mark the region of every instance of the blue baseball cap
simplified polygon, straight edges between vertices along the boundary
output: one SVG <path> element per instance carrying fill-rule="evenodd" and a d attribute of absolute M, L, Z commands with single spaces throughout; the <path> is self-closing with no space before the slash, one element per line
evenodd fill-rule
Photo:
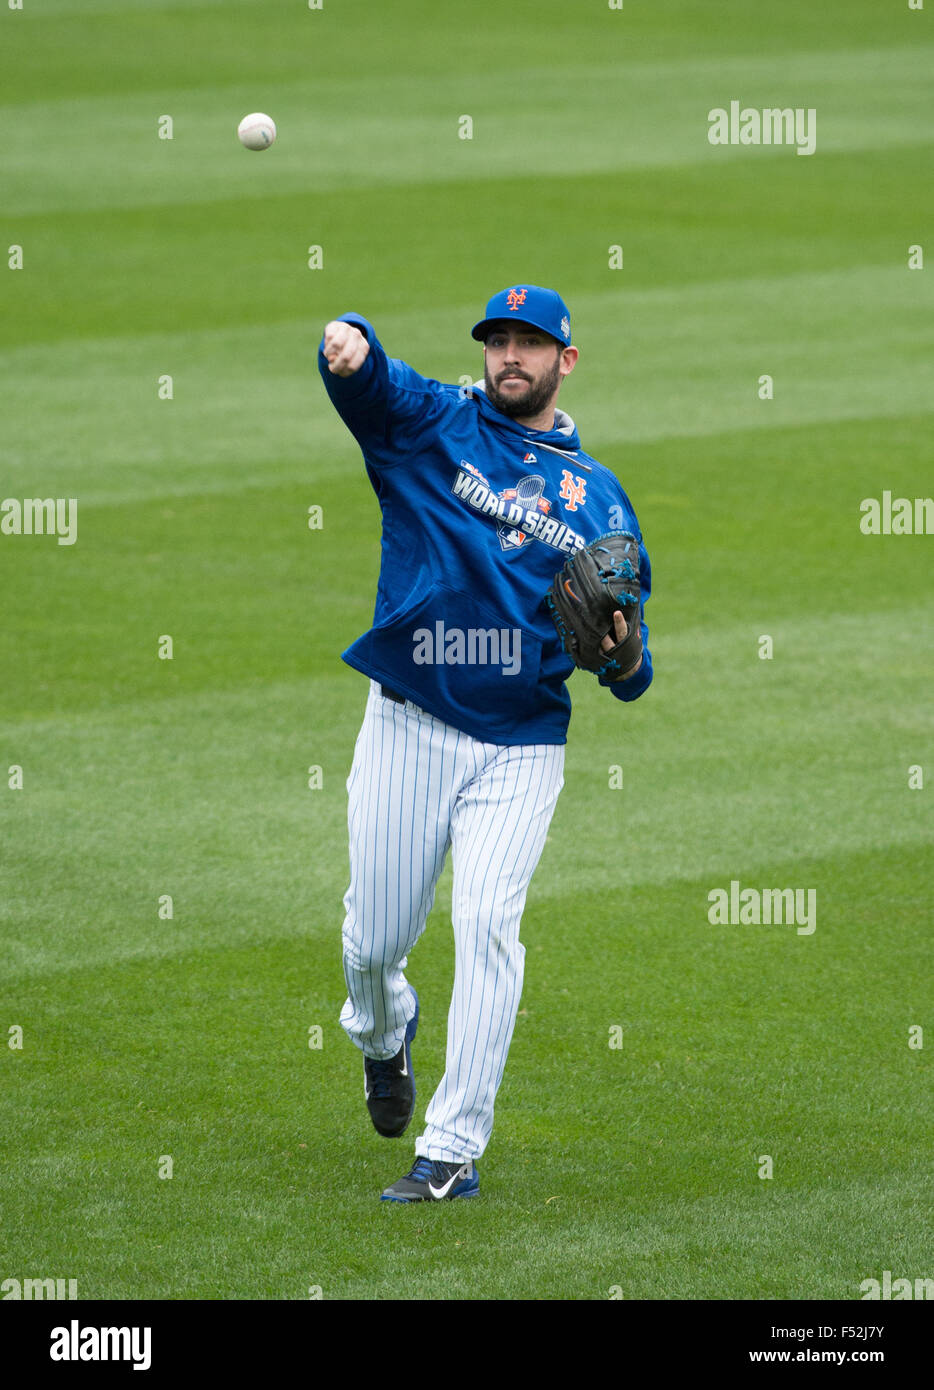
<path fill-rule="evenodd" d="M 485 317 L 471 329 L 471 336 L 478 341 L 484 341 L 494 322 L 513 319 L 540 329 L 554 337 L 565 347 L 571 344 L 570 316 L 566 304 L 556 291 L 531 285 L 516 285 L 508 288 L 494 295 L 487 304 Z"/>

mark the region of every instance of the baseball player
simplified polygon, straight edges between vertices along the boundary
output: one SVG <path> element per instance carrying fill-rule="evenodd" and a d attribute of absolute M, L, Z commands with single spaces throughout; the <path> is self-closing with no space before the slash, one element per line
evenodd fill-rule
<path fill-rule="evenodd" d="M 369 694 L 347 784 L 351 874 L 344 900 L 343 963 L 348 993 L 340 1023 L 364 1056 L 365 1097 L 373 1125 L 383 1137 L 401 1136 L 413 1116 L 416 1090 L 411 1058 L 420 1002 L 405 973 L 409 954 L 424 928 L 448 851 L 452 850 L 455 975 L 448 1022 L 445 1074 L 429 1103 L 411 1171 L 383 1191 L 381 1200 L 404 1203 L 473 1197 L 480 1190 L 477 1166 L 491 1135 L 494 1109 L 520 1001 L 525 951 L 519 940 L 520 918 L 561 787 L 570 701 L 565 681 L 575 667 L 545 596 L 554 583 L 576 600 L 575 584 L 558 585 L 555 575 L 607 532 L 629 532 L 636 597 L 627 617 L 614 599 L 601 627 L 597 679 L 621 702 L 642 696 L 654 675 L 643 609 L 651 587 L 649 561 L 632 505 L 613 474 L 582 450 L 574 421 L 555 405 L 561 383 L 577 362 L 566 304 L 554 290 L 521 284 L 494 294 L 471 336 L 484 345 L 484 381 L 466 389 L 440 383 L 387 356 L 370 322 L 353 312 L 325 325 L 318 367 L 331 401 L 359 445 L 382 512 L 382 555 L 373 626 L 343 653 L 343 660 L 369 678 Z"/>

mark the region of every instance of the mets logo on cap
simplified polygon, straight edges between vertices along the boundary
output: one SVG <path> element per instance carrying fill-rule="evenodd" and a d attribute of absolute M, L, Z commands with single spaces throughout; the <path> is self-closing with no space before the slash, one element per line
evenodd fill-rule
<path fill-rule="evenodd" d="M 498 322 L 518 321 L 539 329 L 553 337 L 565 347 L 571 344 L 571 330 L 569 310 L 560 295 L 554 290 L 532 285 L 514 285 L 497 293 L 488 301 L 484 318 L 471 329 L 472 338 L 483 342 Z"/>

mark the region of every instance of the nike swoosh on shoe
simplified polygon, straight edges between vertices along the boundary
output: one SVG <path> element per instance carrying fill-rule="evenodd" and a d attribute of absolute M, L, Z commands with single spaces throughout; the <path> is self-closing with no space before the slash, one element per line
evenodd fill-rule
<path fill-rule="evenodd" d="M 440 1187 L 436 1187 L 429 1179 L 428 1188 L 433 1198 L 437 1200 L 443 1200 L 447 1195 L 450 1190 L 465 1174 L 462 1166 L 447 1182 Z"/>

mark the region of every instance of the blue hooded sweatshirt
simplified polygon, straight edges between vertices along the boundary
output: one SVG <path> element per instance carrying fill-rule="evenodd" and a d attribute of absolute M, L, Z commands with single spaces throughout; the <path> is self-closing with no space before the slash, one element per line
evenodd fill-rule
<path fill-rule="evenodd" d="M 639 539 L 643 665 L 626 681 L 599 680 L 622 702 L 638 698 L 652 682 L 653 670 L 643 607 L 651 586 L 650 564 L 635 513 L 615 474 L 582 451 L 574 421 L 557 409 L 552 430 L 531 430 L 492 406 L 480 383 L 467 389 L 425 378 L 401 360 L 388 358 L 367 319 L 351 312 L 340 316 L 365 334 L 370 350 L 360 370 L 346 378 L 330 373 L 321 343 L 318 366 L 330 399 L 358 443 L 382 512 L 381 566 L 372 627 L 341 655 L 350 666 L 401 694 L 441 720 L 483 742 L 503 745 L 566 743 L 571 704 L 565 682 L 576 666 L 563 650 L 543 597 L 573 551 L 611 530 L 629 531 Z"/>

